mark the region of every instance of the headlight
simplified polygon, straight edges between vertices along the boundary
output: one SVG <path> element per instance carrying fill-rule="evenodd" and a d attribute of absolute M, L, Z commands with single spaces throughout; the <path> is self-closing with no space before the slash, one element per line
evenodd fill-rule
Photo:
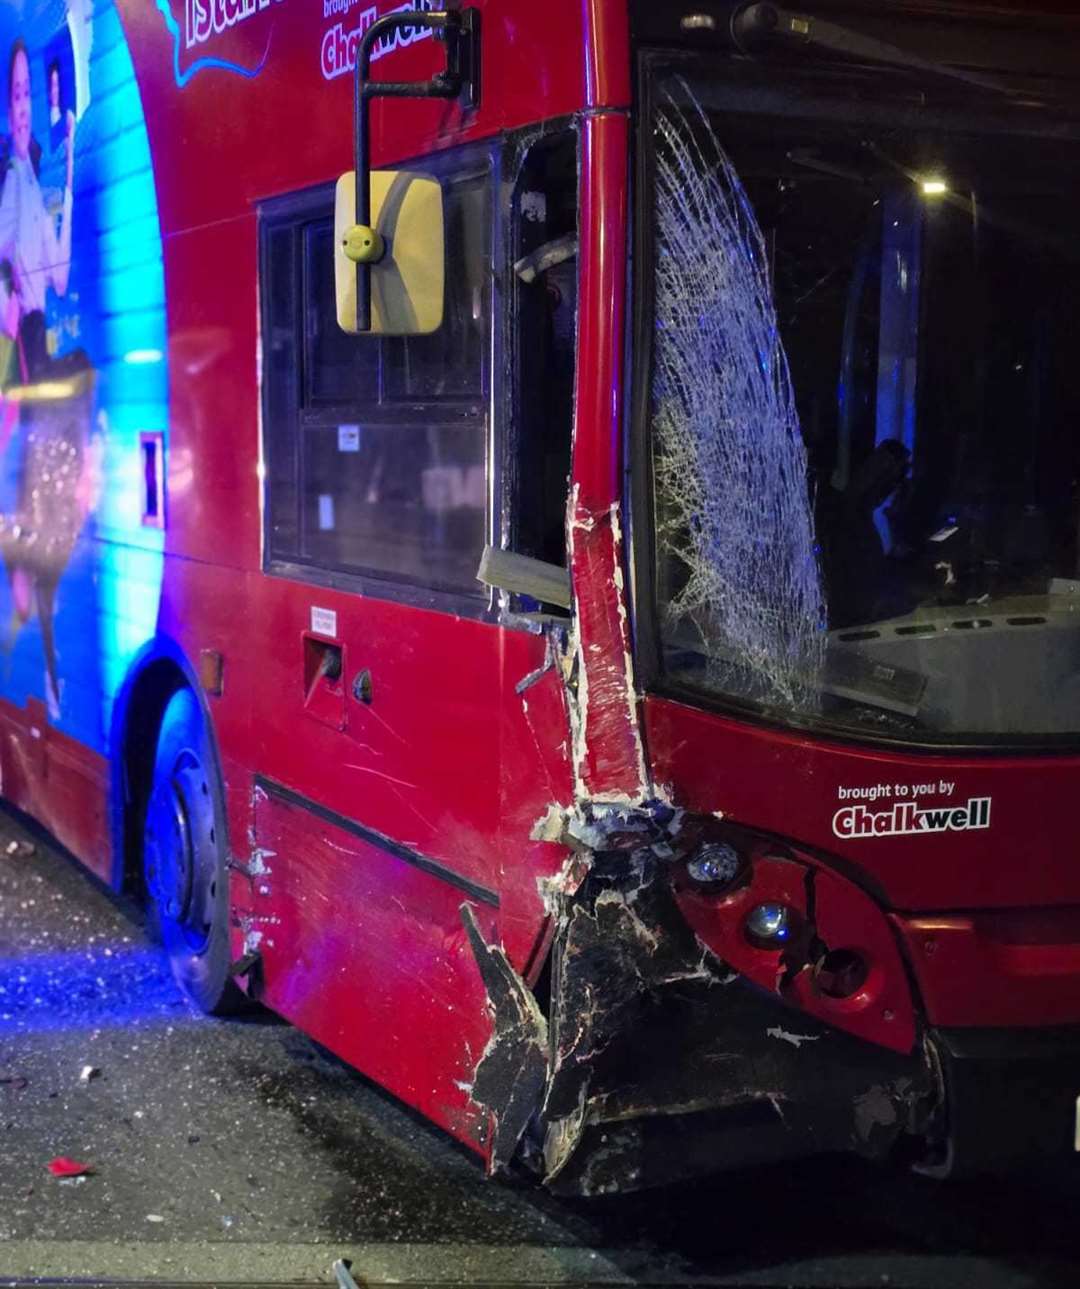
<path fill-rule="evenodd" d="M 739 874 L 743 866 L 743 861 L 738 851 L 726 842 L 706 843 L 687 861 L 686 870 L 691 879 L 699 884 L 714 887 L 729 886 Z"/>
<path fill-rule="evenodd" d="M 753 907 L 745 922 L 746 935 L 751 941 L 761 947 L 777 947 L 788 937 L 791 927 L 791 910 L 785 905 L 777 903 L 764 903 Z"/>

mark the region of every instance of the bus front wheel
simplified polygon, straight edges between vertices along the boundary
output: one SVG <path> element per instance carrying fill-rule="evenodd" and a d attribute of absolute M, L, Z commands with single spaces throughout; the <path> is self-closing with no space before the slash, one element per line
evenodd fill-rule
<path fill-rule="evenodd" d="M 217 1015 L 237 1010 L 244 998 L 230 975 L 225 829 L 223 801 L 208 729 L 194 693 L 187 687 L 179 689 L 168 701 L 160 723 L 143 830 L 143 872 L 151 919 L 167 951 L 175 979 L 203 1011 Z"/>

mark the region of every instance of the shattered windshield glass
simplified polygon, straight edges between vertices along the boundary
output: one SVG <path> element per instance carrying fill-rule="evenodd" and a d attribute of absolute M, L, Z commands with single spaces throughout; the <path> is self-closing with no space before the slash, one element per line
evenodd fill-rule
<path fill-rule="evenodd" d="M 772 712 L 919 741 L 1068 733 L 1080 729 L 1080 332 L 1080 133 L 1010 109 L 933 110 L 924 103 L 860 103 L 671 73 L 653 83 L 651 179 L 654 313 L 650 411 L 656 592 L 662 662 L 668 680 Z"/>

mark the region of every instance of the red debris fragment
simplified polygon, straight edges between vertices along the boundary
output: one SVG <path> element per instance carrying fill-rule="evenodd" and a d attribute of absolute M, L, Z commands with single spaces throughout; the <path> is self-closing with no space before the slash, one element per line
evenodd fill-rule
<path fill-rule="evenodd" d="M 48 1162 L 47 1167 L 51 1174 L 58 1177 L 71 1177 L 89 1175 L 95 1172 L 94 1165 L 80 1162 L 66 1157 L 57 1157 Z"/>

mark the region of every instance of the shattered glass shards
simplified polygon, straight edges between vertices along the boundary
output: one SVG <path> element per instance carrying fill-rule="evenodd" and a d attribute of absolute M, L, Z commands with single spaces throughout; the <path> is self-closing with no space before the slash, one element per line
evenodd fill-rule
<path fill-rule="evenodd" d="M 824 599 L 816 553 L 806 455 L 771 291 L 765 241 L 738 176 L 688 87 L 679 81 L 678 101 L 671 94 L 656 116 L 656 293 L 653 420 L 658 552 L 665 638 L 702 653 L 709 687 L 764 703 L 806 709 L 812 706 L 825 651 Z"/>

